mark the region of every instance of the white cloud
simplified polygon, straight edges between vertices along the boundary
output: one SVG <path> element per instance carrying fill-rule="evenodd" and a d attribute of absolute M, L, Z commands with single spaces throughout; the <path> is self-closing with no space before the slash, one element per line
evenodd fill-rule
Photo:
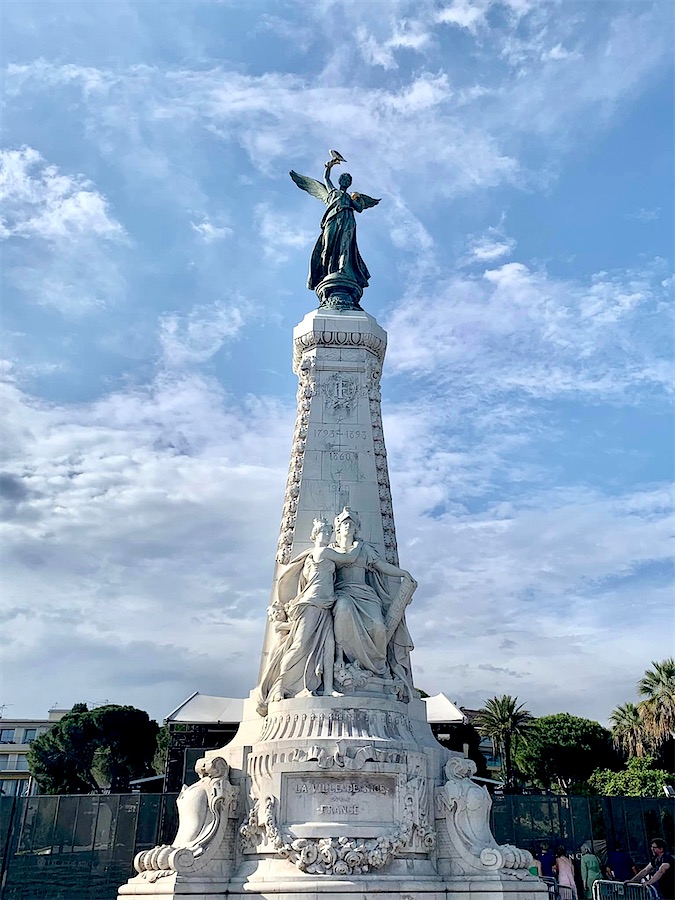
<path fill-rule="evenodd" d="M 54 307 L 67 316 L 76 316 L 118 301 L 125 296 L 126 285 L 118 264 L 119 254 L 128 241 L 125 229 L 110 213 L 106 199 L 81 175 L 62 175 L 56 166 L 48 164 L 37 151 L 28 146 L 18 150 L 5 150 L 0 155 L 0 180 L 3 198 L 3 217 L 0 221 L 0 238 L 5 240 L 4 262 L 7 280 L 32 304 Z"/>
<path fill-rule="evenodd" d="M 485 23 L 488 10 L 490 6 L 490 0 L 451 0 L 450 4 L 441 8 L 437 14 L 437 22 L 444 24 L 453 25 L 465 29 L 474 35 Z"/>
<path fill-rule="evenodd" d="M 5 475 L 0 484 L 7 508 L 3 547 L 6 688 L 15 703 L 30 709 L 31 685 L 15 676 L 27 657 L 37 660 L 41 679 L 64 706 L 89 695 L 136 703 L 160 717 L 195 689 L 243 697 L 254 684 L 262 640 L 293 417 L 292 408 L 260 397 L 237 402 L 212 380 L 184 372 L 157 376 L 150 384 L 112 393 L 91 404 L 62 406 L 39 403 L 9 382 L 5 395 Z M 450 500 L 482 493 L 493 469 L 513 468 L 513 456 L 498 439 L 476 446 L 450 445 L 433 407 L 387 405 L 385 426 L 390 449 L 401 558 L 421 582 L 408 618 L 417 647 L 413 659 L 417 684 L 434 692 L 442 689 L 469 706 L 499 691 L 518 693 L 538 714 L 560 708 L 605 719 L 612 703 L 622 702 L 643 667 L 645 650 L 666 655 L 667 627 L 654 634 L 652 617 L 668 607 L 663 587 L 637 576 L 645 565 L 669 562 L 672 504 L 664 486 L 612 497 L 580 487 L 553 490 L 530 487 L 522 497 L 471 512 Z M 595 691 L 583 690 L 590 678 Z M 430 514 L 440 504 L 447 512 Z"/>
<path fill-rule="evenodd" d="M 589 283 L 553 278 L 514 261 L 476 276 L 455 276 L 425 289 L 425 296 L 409 296 L 392 315 L 388 327 L 392 336 L 389 362 L 398 370 L 432 374 L 435 378 L 471 388 L 474 398 L 510 390 L 544 398 L 572 392 L 627 399 L 637 390 L 670 391 L 672 384 L 668 369 L 670 316 L 661 282 L 663 262 L 658 260 L 642 270 L 596 274 Z"/>
<path fill-rule="evenodd" d="M 467 239 L 468 247 L 459 264 L 466 266 L 474 264 L 489 263 L 493 262 L 512 253 L 516 246 L 516 241 L 505 233 L 502 225 L 495 227 L 489 227 L 482 235 L 476 236 L 472 235 Z"/>
<path fill-rule="evenodd" d="M 209 244 L 219 240 L 231 237 L 233 233 L 233 229 L 226 225 L 215 225 L 207 218 L 199 223 L 191 222 L 191 226 L 194 232 L 198 234 L 205 243 Z"/>
<path fill-rule="evenodd" d="M 364 59 L 369 65 L 380 66 L 386 70 L 397 69 L 396 51 L 403 50 L 422 52 L 431 40 L 431 36 L 422 21 L 413 19 L 402 19 L 395 23 L 391 35 L 384 40 L 380 41 L 369 31 L 365 25 L 361 25 L 357 28 L 355 37 L 361 53 Z"/>
<path fill-rule="evenodd" d="M 63 176 L 55 165 L 47 165 L 38 151 L 27 146 L 17 150 L 0 150 L 0 194 L 2 198 L 3 214 L 0 220 L 0 240 L 15 237 L 34 237 L 52 240 L 92 236 L 109 239 L 122 239 L 125 235 L 124 227 L 109 214 L 107 200 L 82 176 Z"/>
<path fill-rule="evenodd" d="M 267 260 L 275 264 L 281 264 L 287 261 L 289 257 L 289 250 L 307 249 L 318 236 L 318 231 L 312 232 L 307 229 L 300 228 L 296 219 L 275 209 L 269 203 L 261 203 L 256 206 L 256 218 L 265 256 Z"/>
<path fill-rule="evenodd" d="M 251 312 L 251 306 L 241 298 L 234 297 L 230 302 L 222 300 L 206 306 L 195 306 L 187 315 L 167 314 L 160 319 L 160 340 L 163 362 L 169 367 L 178 367 L 205 362 L 213 357 L 228 342 L 238 338 Z"/>

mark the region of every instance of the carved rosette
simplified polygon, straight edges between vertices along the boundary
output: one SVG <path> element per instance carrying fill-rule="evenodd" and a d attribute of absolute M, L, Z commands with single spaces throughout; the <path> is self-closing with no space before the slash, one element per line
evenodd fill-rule
<path fill-rule="evenodd" d="M 278 563 L 287 564 L 290 560 L 294 535 L 300 486 L 312 399 L 317 390 L 314 357 L 306 356 L 296 371 L 299 378 L 296 421 L 293 439 L 278 546 L 276 558 Z"/>

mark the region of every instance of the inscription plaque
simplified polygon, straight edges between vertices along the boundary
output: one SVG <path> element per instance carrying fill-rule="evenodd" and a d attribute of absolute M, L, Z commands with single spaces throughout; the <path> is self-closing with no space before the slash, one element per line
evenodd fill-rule
<path fill-rule="evenodd" d="M 394 822 L 394 804 L 396 793 L 396 781 L 394 776 L 387 775 L 345 774 L 338 776 L 288 773 L 283 776 L 283 790 L 285 796 L 288 823 L 315 822 L 327 823 L 349 822 L 364 824 L 371 822 Z"/>

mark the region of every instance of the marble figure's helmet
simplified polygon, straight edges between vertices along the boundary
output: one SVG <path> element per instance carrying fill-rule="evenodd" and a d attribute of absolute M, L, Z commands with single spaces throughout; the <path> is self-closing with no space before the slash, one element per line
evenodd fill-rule
<path fill-rule="evenodd" d="M 349 507 L 347 506 L 343 508 L 342 512 L 337 515 L 334 520 L 334 529 L 337 534 L 339 526 L 346 520 L 351 520 L 356 527 L 356 532 L 360 533 L 361 523 L 358 514 Z"/>

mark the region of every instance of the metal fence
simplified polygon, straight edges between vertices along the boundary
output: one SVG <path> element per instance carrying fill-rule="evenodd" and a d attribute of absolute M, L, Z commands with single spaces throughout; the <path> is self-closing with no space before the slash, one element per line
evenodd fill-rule
<path fill-rule="evenodd" d="M 104 900 L 116 898 L 117 888 L 132 875 L 134 854 L 164 842 L 170 843 L 176 832 L 176 794 L 132 794 L 126 795 L 0 797 L 0 843 L 2 848 L 0 894 L 2 900 L 64 900 Z"/>
<path fill-rule="evenodd" d="M 593 883 L 592 892 L 593 900 L 659 900 L 659 894 L 654 887 L 647 885 L 635 883 L 627 884 L 611 881 L 599 880 Z"/>
<path fill-rule="evenodd" d="M 114 900 L 118 886 L 131 877 L 134 854 L 160 843 L 170 843 L 177 829 L 175 794 L 133 794 L 127 795 L 0 797 L 0 900 Z M 543 840 L 575 851 L 585 840 L 620 842 L 638 864 L 648 862 L 649 840 L 657 835 L 673 847 L 675 802 L 668 799 L 509 796 L 493 798 L 493 831 L 497 840 L 535 851 Z"/>

